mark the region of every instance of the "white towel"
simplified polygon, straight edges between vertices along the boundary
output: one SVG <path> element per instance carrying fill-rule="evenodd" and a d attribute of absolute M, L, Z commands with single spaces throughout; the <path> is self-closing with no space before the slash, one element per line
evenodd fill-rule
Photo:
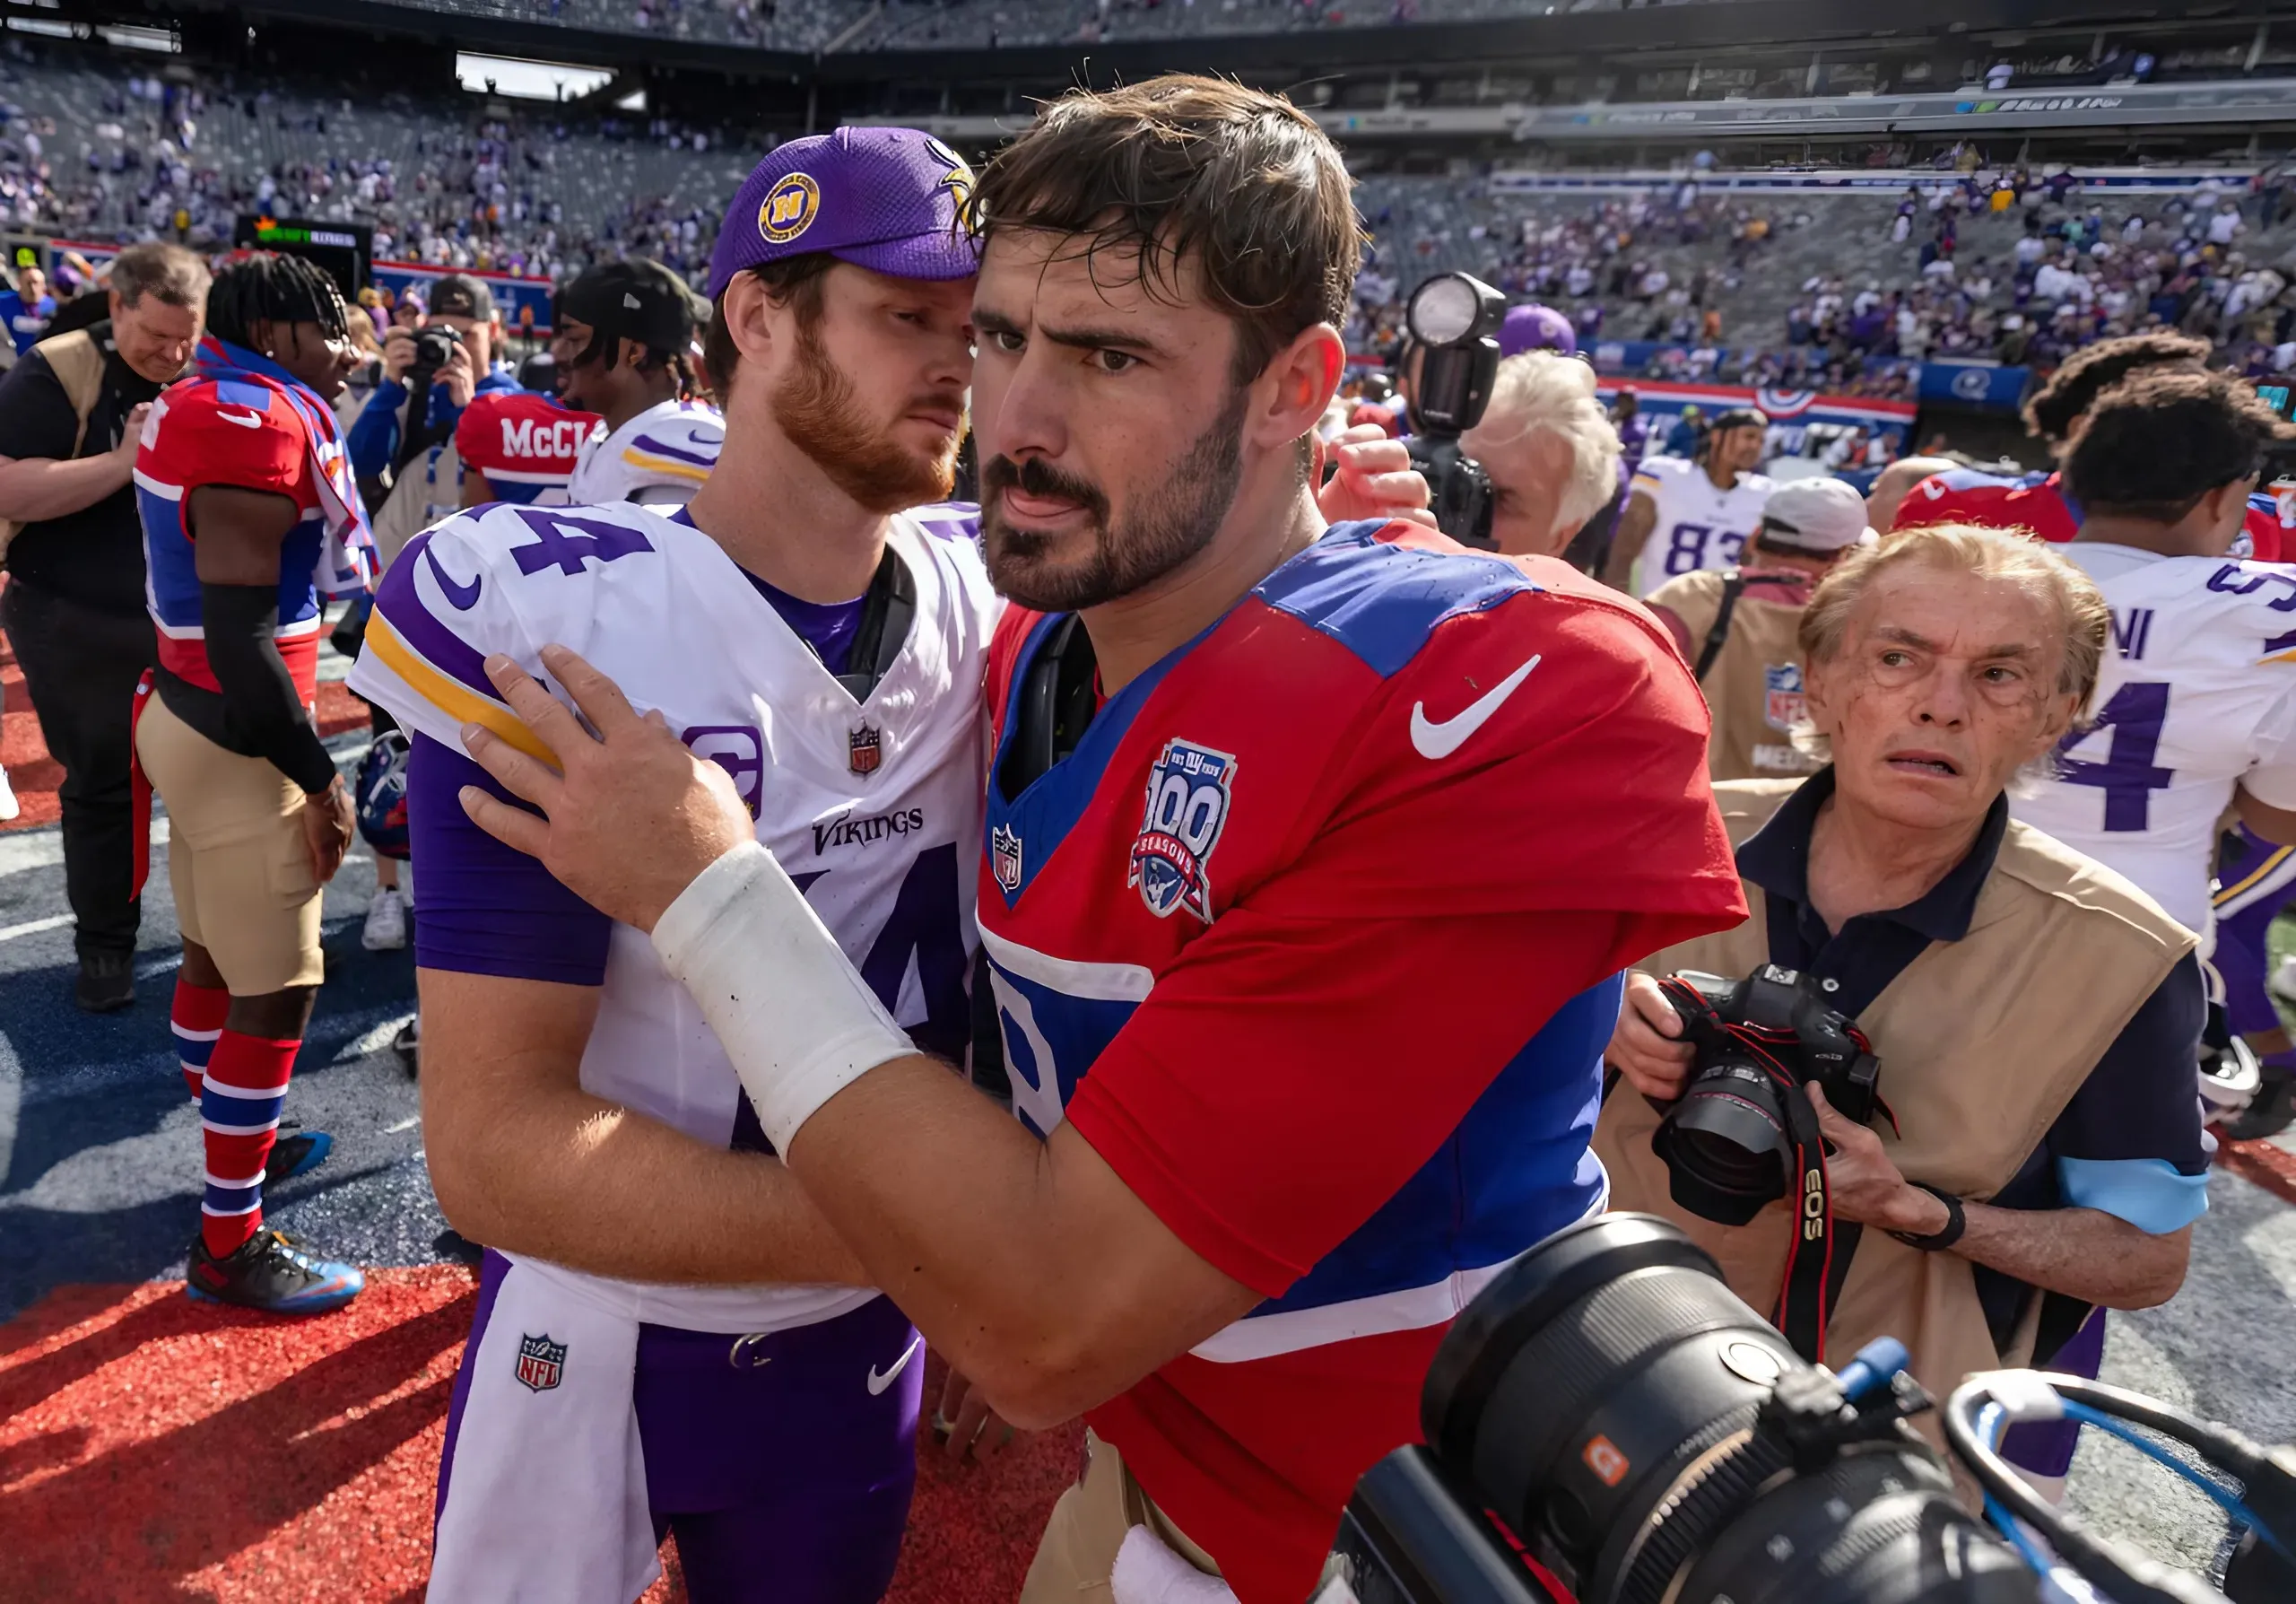
<path fill-rule="evenodd" d="M 1237 1604 L 1236 1596 L 1222 1577 L 1204 1573 L 1164 1542 L 1147 1525 L 1134 1525 L 1126 1533 L 1112 1569 L 1111 1591 L 1116 1604 Z"/>
<path fill-rule="evenodd" d="M 631 1604 L 659 1574 L 633 1390 L 639 1321 L 585 1289 L 582 1277 L 546 1264 L 514 1260 L 501 1282 L 475 1354 L 466 1357 L 471 1381 L 453 1448 L 427 1598 L 434 1604 Z"/>

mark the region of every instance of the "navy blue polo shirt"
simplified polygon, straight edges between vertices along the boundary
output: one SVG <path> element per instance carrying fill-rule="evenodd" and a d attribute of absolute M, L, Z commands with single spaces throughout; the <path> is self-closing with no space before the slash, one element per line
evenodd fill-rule
<path fill-rule="evenodd" d="M 2036 1209 L 2083 1207 L 2113 1215 L 2150 1234 L 2166 1234 L 2191 1224 L 2207 1208 L 2207 1172 L 2196 1086 L 2197 1044 L 2205 1016 L 2205 990 L 2196 956 L 2187 955 L 2172 969 L 2112 1042 L 2013 1179 L 1989 1201 L 1996 1207 Z M 1834 1005 L 1855 1018 L 1933 943 L 1965 937 L 2010 822 L 2006 797 L 1996 798 L 1968 855 L 1927 894 L 1901 908 L 1852 917 L 1833 932 L 1808 901 L 1807 864 L 1813 827 L 1836 781 L 1831 766 L 1807 780 L 1735 853 L 1740 877 L 1765 893 L 1769 961 L 1838 981 Z M 1996 1329 L 2013 1322 L 2029 1288 L 2010 1277 L 1977 1265 L 1978 1291 Z M 1890 1065 L 1883 1055 L 1881 1090 L 1890 1096 Z"/>

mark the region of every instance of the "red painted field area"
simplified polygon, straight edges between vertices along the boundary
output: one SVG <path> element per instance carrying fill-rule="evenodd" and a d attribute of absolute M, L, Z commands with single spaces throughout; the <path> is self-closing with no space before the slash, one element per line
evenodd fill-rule
<path fill-rule="evenodd" d="M 374 1270 L 366 1295 L 335 1316 L 286 1323 L 191 1303 L 176 1283 L 59 1289 L 0 1332 L 0 1599 L 117 1604 L 181 1600 L 366 1604 L 421 1598 L 427 1574 L 432 1489 L 451 1385 L 474 1298 L 473 1277 L 457 1267 Z M 947 1465 L 935 1450 L 924 1454 L 909 1536 L 891 1595 L 897 1604 L 999 1604 L 1014 1597 L 1050 1504 L 1074 1473 L 1077 1437 L 1071 1430 L 1022 1440 L 987 1467 Z M 685 1597 L 674 1574 L 648 1593 L 648 1604 Z"/>

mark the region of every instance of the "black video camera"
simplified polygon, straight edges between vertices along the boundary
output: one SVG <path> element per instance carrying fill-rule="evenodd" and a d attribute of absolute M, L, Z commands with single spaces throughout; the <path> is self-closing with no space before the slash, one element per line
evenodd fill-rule
<path fill-rule="evenodd" d="M 2075 1575 L 2111 1604 L 2256 1604 L 2296 1598 L 2296 1573 L 2279 1536 L 2296 1531 L 2296 1456 L 2105 1384 L 2014 1371 L 1970 1377 L 1944 1411 L 1944 1438 L 1975 1480 L 2008 1512 L 2041 1532 L 2058 1557 L 2045 1594 L 2035 1561 L 1962 1509 L 1945 1463 L 1907 1424 L 1933 1402 L 1905 1371 L 1906 1349 L 1892 1338 L 1871 1343 L 1836 1373 L 1805 1362 L 1721 1280 L 1713 1261 L 1674 1226 L 1649 1216 L 1613 1214 L 1565 1229 L 1507 1267 L 1460 1315 L 1435 1354 L 1422 1396 L 1423 1445 L 1397 1450 L 1362 1476 L 1347 1507 L 1315 1604 L 2039 1604 Z M 2225 1572 L 2223 1593 L 2088 1533 L 2031 1492 L 1996 1453 L 2008 1420 L 2052 1417 L 2083 1423 L 2131 1422 L 2181 1442 L 2245 1490 L 2245 1533 Z"/>
<path fill-rule="evenodd" d="M 1457 273 L 1432 276 L 1414 289 L 1406 308 L 1406 323 L 1413 343 L 1409 356 L 1411 438 L 1407 440 L 1414 467 L 1429 481 L 1431 508 L 1441 531 L 1465 545 L 1492 550 L 1492 496 L 1490 480 L 1481 465 L 1465 454 L 1458 437 L 1480 422 L 1489 400 L 1500 353 L 1495 336 L 1506 314 L 1505 296 L 1470 275 Z"/>

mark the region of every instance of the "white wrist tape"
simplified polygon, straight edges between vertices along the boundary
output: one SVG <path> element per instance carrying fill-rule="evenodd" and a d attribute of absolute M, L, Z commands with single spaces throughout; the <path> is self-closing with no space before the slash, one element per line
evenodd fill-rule
<path fill-rule="evenodd" d="M 796 1133 L 818 1109 L 847 1085 L 880 1064 L 916 1052 L 914 1046 L 855 970 L 813 911 L 770 851 L 753 841 L 726 851 L 689 885 L 657 920 L 651 940 L 665 968 L 689 989 L 727 1054 L 770 1140 L 785 1155 Z"/>

